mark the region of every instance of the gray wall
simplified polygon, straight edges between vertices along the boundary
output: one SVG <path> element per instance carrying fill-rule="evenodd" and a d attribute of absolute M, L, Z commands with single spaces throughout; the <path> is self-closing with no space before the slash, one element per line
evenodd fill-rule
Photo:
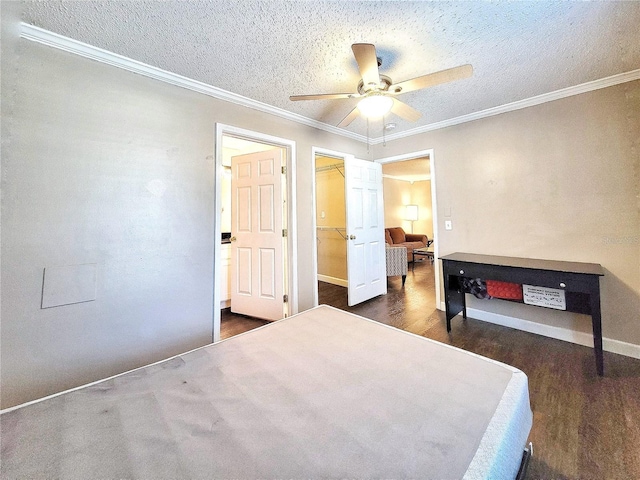
<path fill-rule="evenodd" d="M 604 337 L 640 346 L 640 80 L 388 143 L 386 148 L 378 147 L 375 154 L 381 157 L 434 148 L 440 255 L 455 251 L 597 263 L 604 267 L 606 274 L 601 281 Z M 584 316 L 503 302 L 471 300 L 472 306 L 483 310 L 584 332 L 590 332 L 590 319 Z M 453 221 L 453 231 L 444 230 L 444 220 Z"/>
<path fill-rule="evenodd" d="M 310 263 L 313 244 L 311 186 L 311 146 L 319 146 L 363 156 L 367 150 L 362 144 L 246 108 L 240 107 L 15 37 L 17 17 L 6 16 L 3 3 L 2 167 L 1 324 L 1 404 L 4 408 L 152 362 L 211 342 L 213 309 L 214 147 L 216 121 L 297 141 L 297 188 L 300 310 L 312 307 L 315 284 Z M 43 269 L 95 263 L 97 274 L 95 301 L 41 309 Z M 63 291 L 72 288 L 76 274 L 73 270 L 51 287 Z"/>

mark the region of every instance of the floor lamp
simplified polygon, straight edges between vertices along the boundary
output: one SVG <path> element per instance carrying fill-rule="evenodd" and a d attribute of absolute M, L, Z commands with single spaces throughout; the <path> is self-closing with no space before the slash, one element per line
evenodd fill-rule
<path fill-rule="evenodd" d="M 418 220 L 418 205 L 408 204 L 410 205 L 405 205 L 405 210 L 404 219 L 408 221 L 411 221 L 411 232 L 413 235 L 413 222 L 417 220 Z"/>

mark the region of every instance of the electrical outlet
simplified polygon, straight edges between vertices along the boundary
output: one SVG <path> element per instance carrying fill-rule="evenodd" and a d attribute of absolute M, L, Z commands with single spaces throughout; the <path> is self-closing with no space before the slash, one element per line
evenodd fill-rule
<path fill-rule="evenodd" d="M 451 220 L 447 220 L 444 222 L 445 226 L 445 230 L 452 230 L 452 222 Z"/>

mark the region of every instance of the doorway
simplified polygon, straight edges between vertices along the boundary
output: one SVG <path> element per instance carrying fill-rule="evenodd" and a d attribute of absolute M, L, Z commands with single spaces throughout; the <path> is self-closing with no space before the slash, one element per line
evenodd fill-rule
<path fill-rule="evenodd" d="M 221 309 L 235 302 L 240 311 L 253 300 L 245 294 L 252 295 L 262 301 L 271 294 L 273 302 L 279 302 L 283 317 L 296 313 L 298 308 L 296 262 L 297 258 L 295 216 L 295 142 L 222 124 L 216 124 L 215 184 L 214 263 L 213 322 L 213 342 L 220 341 Z M 264 275 L 247 275 L 246 267 L 238 268 L 238 263 L 252 257 L 259 257 L 274 268 L 277 274 L 272 276 L 271 282 L 264 283 Z M 245 185 L 233 193 L 232 186 L 240 183 L 230 181 L 233 175 L 245 177 L 244 173 L 260 171 L 262 178 L 267 170 L 272 179 L 270 185 L 256 184 L 253 191 Z M 266 233 L 271 239 L 271 245 L 267 248 L 246 243 L 247 238 L 255 238 Z M 270 212 L 266 221 L 264 216 L 255 223 L 260 232 L 252 234 L 246 223 L 247 219 L 260 217 L 260 210 Z M 247 288 L 256 277 L 260 284 L 253 288 Z M 233 295 L 242 289 L 243 298 Z M 274 196 L 265 196 L 268 191 L 276 192 Z M 278 221 L 270 223 L 274 216 L 278 217 Z M 248 209 L 257 211 L 249 214 Z M 246 222 L 238 227 L 238 222 Z M 275 245 L 272 240 L 277 236 Z"/>
<path fill-rule="evenodd" d="M 440 278 L 438 265 L 439 251 L 435 175 L 435 161 L 433 148 L 392 157 L 383 158 L 375 161 L 382 164 L 385 178 L 385 196 L 387 200 L 385 214 L 385 223 L 386 227 L 395 226 L 402 226 L 406 232 L 425 233 L 433 243 L 433 255 L 435 295 L 436 309 L 442 309 L 441 303 Z M 412 215 L 407 215 L 410 204 Z M 405 187 L 400 186 L 405 182 Z M 388 191 L 393 188 L 394 192 Z M 394 225 L 388 224 L 393 221 Z"/>
<path fill-rule="evenodd" d="M 312 151 L 313 165 L 315 175 L 313 185 L 314 230 L 315 236 L 313 266 L 316 280 L 346 288 L 349 307 L 387 293 L 385 258 L 382 169 L 380 164 L 360 159 L 353 156 L 313 147 Z M 314 291 L 314 302 L 318 304 L 318 287 Z"/>

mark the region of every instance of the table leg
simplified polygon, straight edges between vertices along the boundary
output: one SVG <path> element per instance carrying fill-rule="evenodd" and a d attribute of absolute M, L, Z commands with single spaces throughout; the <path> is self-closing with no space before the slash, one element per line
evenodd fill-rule
<path fill-rule="evenodd" d="M 452 285 L 452 276 L 448 275 L 444 275 L 445 304 L 446 316 L 447 332 L 451 332 L 451 319 L 461 312 L 463 313 L 463 318 L 466 318 L 466 308 L 465 295 L 462 289 L 459 289 Z"/>
<path fill-rule="evenodd" d="M 451 332 L 451 320 L 450 309 L 451 311 L 450 302 L 450 297 L 451 293 L 450 288 L 450 276 L 445 274 L 443 277 L 444 283 L 445 305 L 445 310 L 446 324 L 447 332 Z"/>
<path fill-rule="evenodd" d="M 598 284 L 597 290 L 590 292 L 590 302 L 592 322 L 594 345 L 594 351 L 598 375 L 603 376 L 604 372 L 603 345 L 602 337 L 601 314 L 601 310 L 599 288 Z"/>

